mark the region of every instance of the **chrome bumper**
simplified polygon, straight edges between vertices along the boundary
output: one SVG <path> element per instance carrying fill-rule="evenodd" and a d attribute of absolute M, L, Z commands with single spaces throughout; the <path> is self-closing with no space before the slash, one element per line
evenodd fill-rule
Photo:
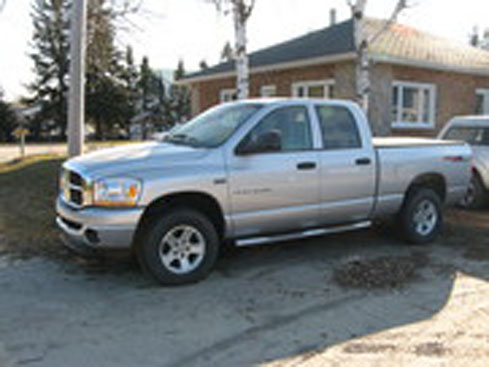
<path fill-rule="evenodd" d="M 144 208 L 117 209 L 95 208 L 74 209 L 58 198 L 56 204 L 56 209 L 57 215 L 56 222 L 63 232 L 63 239 L 66 245 L 75 250 L 88 249 L 130 249 L 136 228 Z"/>

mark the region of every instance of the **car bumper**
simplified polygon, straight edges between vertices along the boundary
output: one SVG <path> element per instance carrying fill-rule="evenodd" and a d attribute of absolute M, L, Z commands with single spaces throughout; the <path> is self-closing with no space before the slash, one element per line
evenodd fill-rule
<path fill-rule="evenodd" d="M 79 252 L 87 253 L 101 249 L 130 249 L 136 229 L 145 208 L 116 209 L 108 208 L 94 208 L 74 209 L 58 198 L 56 205 L 56 213 L 57 211 L 56 223 L 63 232 L 62 237 L 64 243 L 69 247 Z"/>

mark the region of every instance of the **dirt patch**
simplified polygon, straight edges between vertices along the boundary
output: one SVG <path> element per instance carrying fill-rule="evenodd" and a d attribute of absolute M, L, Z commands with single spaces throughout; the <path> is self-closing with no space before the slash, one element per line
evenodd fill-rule
<path fill-rule="evenodd" d="M 481 246 L 469 247 L 463 254 L 464 258 L 471 260 L 480 261 L 489 261 L 489 245 L 484 245 L 486 246 Z"/>
<path fill-rule="evenodd" d="M 427 265 L 429 261 L 428 257 L 424 254 L 420 253 L 415 253 L 408 256 L 384 256 L 371 259 L 352 260 L 343 264 L 338 268 L 334 270 L 333 278 L 341 287 L 375 289 L 396 288 L 404 285 L 419 278 L 419 270 Z"/>
<path fill-rule="evenodd" d="M 442 343 L 436 342 L 427 342 L 429 343 L 425 343 L 417 345 L 415 349 L 415 354 L 419 356 L 440 357 L 445 355 L 448 351 L 444 346 Z"/>
<path fill-rule="evenodd" d="M 361 343 L 356 343 L 345 346 L 343 350 L 347 353 L 352 354 L 378 353 L 384 353 L 389 352 L 396 351 L 397 347 L 392 344 L 383 344 Z"/>

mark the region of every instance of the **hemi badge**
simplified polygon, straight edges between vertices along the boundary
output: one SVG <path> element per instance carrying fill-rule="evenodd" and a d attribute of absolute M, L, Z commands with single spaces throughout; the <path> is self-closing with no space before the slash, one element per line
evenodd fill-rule
<path fill-rule="evenodd" d="M 214 182 L 215 185 L 224 184 L 226 183 L 226 179 L 224 178 L 218 178 L 220 179 L 215 179 Z"/>

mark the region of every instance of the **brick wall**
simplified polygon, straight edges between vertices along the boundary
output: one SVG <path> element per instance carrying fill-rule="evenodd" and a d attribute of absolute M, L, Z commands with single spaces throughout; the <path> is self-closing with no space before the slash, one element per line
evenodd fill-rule
<path fill-rule="evenodd" d="M 262 73 L 252 74 L 250 80 L 250 97 L 259 97 L 260 93 L 260 87 L 266 85 L 276 85 L 277 95 L 285 97 L 291 96 L 291 90 L 293 82 L 311 80 L 334 79 L 334 65 L 323 65 L 318 66 L 292 69 L 266 72 Z M 192 85 L 192 88 L 198 87 L 199 92 L 200 112 L 219 103 L 219 96 L 221 89 L 235 88 L 235 77 L 226 78 L 202 82 Z"/>
<path fill-rule="evenodd" d="M 440 129 L 453 117 L 457 115 L 465 115 L 474 114 L 476 105 L 476 88 L 489 88 L 489 77 L 458 73 L 417 68 L 397 66 L 392 66 L 392 77 L 394 80 L 419 82 L 426 83 L 432 83 L 436 85 L 436 126 L 434 130 L 412 130 L 396 129 L 391 132 L 396 135 L 411 135 L 436 136 Z"/>
<path fill-rule="evenodd" d="M 474 114 L 477 88 L 489 88 L 489 77 L 400 66 L 377 63 L 372 66 L 371 73 L 371 92 L 369 118 L 375 135 L 391 135 L 435 136 L 447 121 L 456 115 Z M 391 85 L 393 80 L 427 83 L 436 84 L 436 128 L 431 130 L 401 129 L 391 129 L 391 108 L 390 104 L 392 89 Z M 260 87 L 266 85 L 276 85 L 278 96 L 292 96 L 292 83 L 300 81 L 330 79 L 335 79 L 335 98 L 354 99 L 354 67 L 352 61 L 342 63 L 274 71 L 252 74 L 250 81 L 250 97 L 258 97 L 260 93 Z M 195 114 L 219 103 L 220 90 L 235 87 L 235 77 L 229 77 L 220 79 L 197 83 L 192 85 L 192 113 Z"/>

